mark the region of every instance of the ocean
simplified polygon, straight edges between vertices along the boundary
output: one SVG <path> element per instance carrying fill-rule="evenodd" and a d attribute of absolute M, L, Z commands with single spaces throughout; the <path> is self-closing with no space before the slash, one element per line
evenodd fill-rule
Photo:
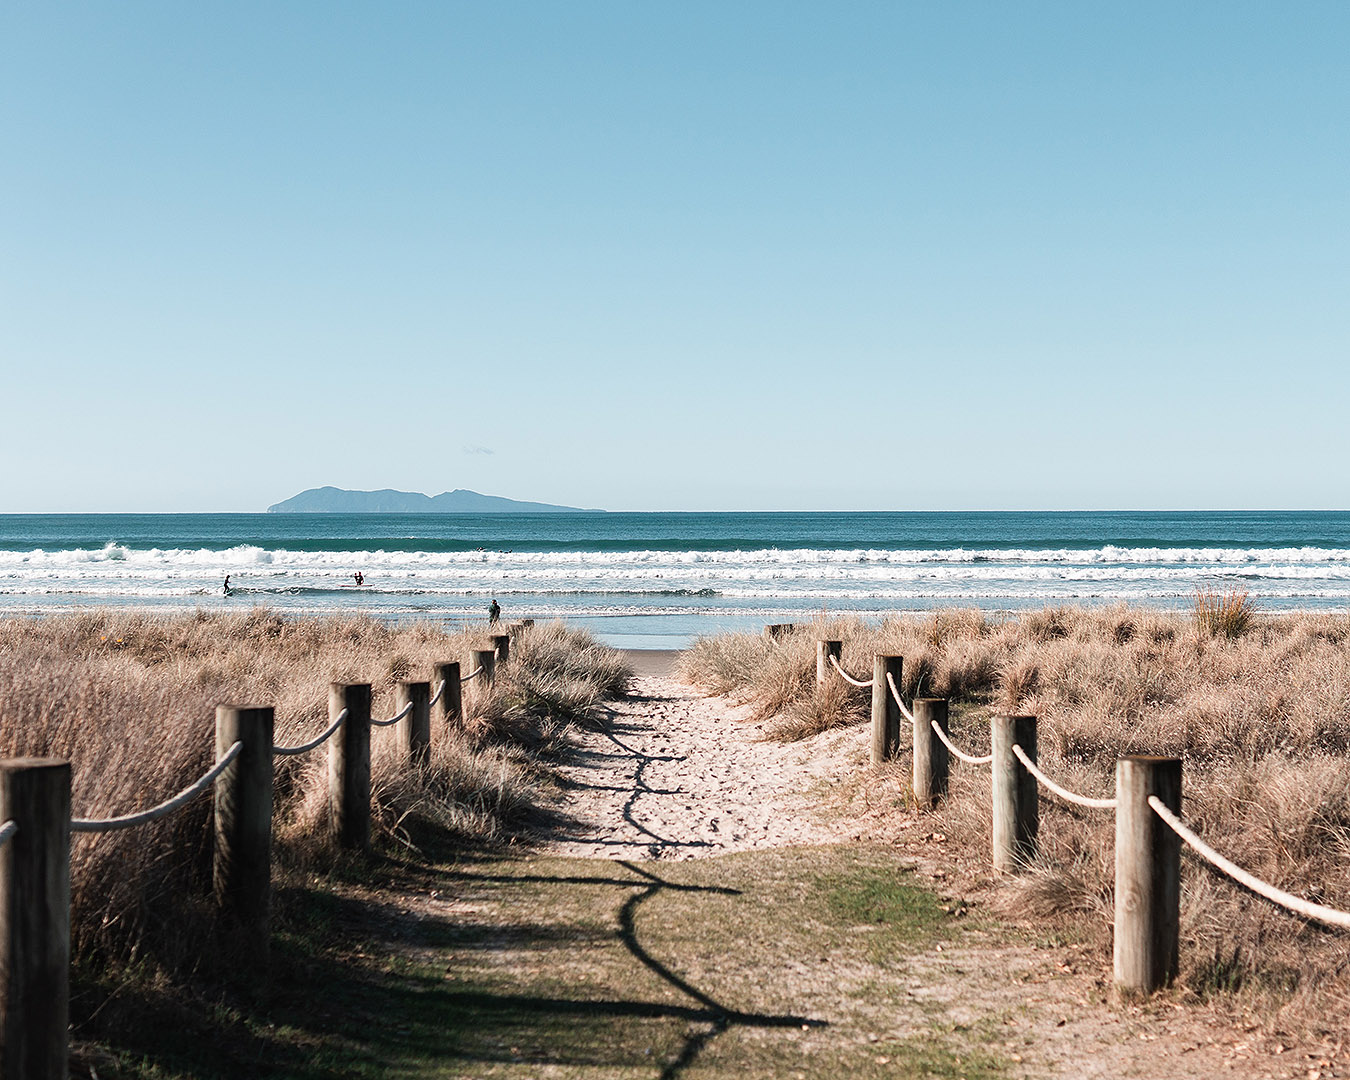
<path fill-rule="evenodd" d="M 1103 604 L 1126 602 L 1169 608 L 1188 607 L 1197 589 L 1247 589 L 1263 610 L 1344 609 L 1350 599 L 1350 512 L 1134 512 L 674 513 L 487 515 L 197 514 L 191 515 L 0 515 L 0 612 L 36 613 L 111 605 L 143 609 L 233 611 L 260 605 L 291 614 L 361 612 L 389 620 L 428 619 L 453 624 L 482 620 L 490 599 L 497 598 L 505 619 L 562 617 L 617 646 L 640 648 L 682 647 L 697 635 L 846 612 L 869 618 L 954 604 L 1009 611 L 1060 603 Z"/>

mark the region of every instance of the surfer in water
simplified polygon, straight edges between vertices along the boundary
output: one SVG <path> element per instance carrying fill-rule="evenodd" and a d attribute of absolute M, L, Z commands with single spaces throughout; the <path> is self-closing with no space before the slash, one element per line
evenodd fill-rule
<path fill-rule="evenodd" d="M 359 571 L 354 574 L 355 584 L 358 586 L 362 586 L 364 583 L 364 578 L 362 573 Z"/>
<path fill-rule="evenodd" d="M 500 608 L 495 598 L 491 600 L 489 611 L 489 617 L 490 625 L 495 625 L 499 622 L 500 614 Z"/>
<path fill-rule="evenodd" d="M 228 573 L 225 577 L 222 590 L 224 595 L 231 595 L 230 576 Z"/>

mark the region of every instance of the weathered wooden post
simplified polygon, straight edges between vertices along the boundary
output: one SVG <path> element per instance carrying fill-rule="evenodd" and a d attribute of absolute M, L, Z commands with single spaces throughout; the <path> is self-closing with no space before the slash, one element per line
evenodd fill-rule
<path fill-rule="evenodd" d="M 1179 960 L 1180 838 L 1147 803 L 1150 795 L 1156 796 L 1169 809 L 1179 815 L 1181 806 L 1181 760 L 1173 757 L 1133 756 L 1118 759 L 1116 775 L 1115 893 L 1114 932 L 1114 981 L 1119 991 L 1148 993 L 1171 982 L 1177 973 Z"/>
<path fill-rule="evenodd" d="M 773 640 L 777 640 L 790 635 L 795 628 L 795 624 L 789 623 L 782 623 L 778 624 L 767 624 L 764 630 L 765 636 Z"/>
<path fill-rule="evenodd" d="M 0 846 L 0 1077 L 4 1080 L 66 1080 L 68 1065 L 70 935 L 70 801 L 71 771 L 68 761 L 48 758 L 19 758 L 0 761 L 0 824 L 15 821 L 18 831 Z"/>
<path fill-rule="evenodd" d="M 511 635 L 507 634 L 501 634 L 499 635 L 493 635 L 491 639 L 493 642 L 496 662 L 504 664 L 509 660 L 510 653 Z"/>
<path fill-rule="evenodd" d="M 215 758 L 219 761 L 235 742 L 244 744 L 238 757 L 215 779 L 213 792 L 214 818 L 213 883 L 216 904 L 235 918 L 247 938 L 251 954 L 266 963 L 269 948 L 270 882 L 272 843 L 274 711 L 272 707 L 220 706 L 216 710 Z"/>
<path fill-rule="evenodd" d="M 475 679 L 477 686 L 473 696 L 476 701 L 481 700 L 490 691 L 495 680 L 495 662 L 496 654 L 494 648 L 485 650 L 472 650 L 471 655 L 471 672 L 482 670 Z"/>
<path fill-rule="evenodd" d="M 426 763 L 430 749 L 430 684 L 426 682 L 400 681 L 396 688 L 396 714 L 411 704 L 411 711 L 398 722 L 396 729 L 399 745 L 407 752 L 408 760 L 415 764 Z"/>
<path fill-rule="evenodd" d="M 902 656 L 889 656 L 875 653 L 872 692 L 871 762 L 874 766 L 894 758 L 899 749 L 901 716 L 899 705 L 891 691 L 887 681 L 888 673 L 898 688 L 901 683 L 903 660 Z"/>
<path fill-rule="evenodd" d="M 818 639 L 817 644 L 817 663 L 816 680 L 818 685 L 824 685 L 828 679 L 839 679 L 838 675 L 830 661 L 831 656 L 837 661 L 842 657 L 842 641 L 837 641 Z"/>
<path fill-rule="evenodd" d="M 442 662 L 433 665 L 433 683 L 438 686 L 444 684 L 441 694 L 437 702 L 435 719 L 439 731 L 444 725 L 460 721 L 463 716 L 462 700 L 461 667 L 458 662 Z"/>
<path fill-rule="evenodd" d="M 916 804 L 921 808 L 932 809 L 947 795 L 949 783 L 949 751 L 933 729 L 934 722 L 946 734 L 949 730 L 948 703 L 946 699 L 930 698 L 915 698 L 913 705 L 913 791 Z"/>
<path fill-rule="evenodd" d="M 371 688 L 369 684 L 331 683 L 329 702 L 330 724 L 344 708 L 348 710 L 347 718 L 329 742 L 329 823 L 331 835 L 342 848 L 367 849 L 370 841 L 370 799 L 371 793 L 370 742 Z"/>
<path fill-rule="evenodd" d="M 996 870 L 1011 873 L 1022 869 L 1035 854 L 1039 821 L 1038 786 L 1035 779 L 1013 753 L 1012 746 L 1019 745 L 1030 760 L 1037 761 L 1037 718 L 1033 716 L 993 716 L 992 721 L 993 865 Z"/>

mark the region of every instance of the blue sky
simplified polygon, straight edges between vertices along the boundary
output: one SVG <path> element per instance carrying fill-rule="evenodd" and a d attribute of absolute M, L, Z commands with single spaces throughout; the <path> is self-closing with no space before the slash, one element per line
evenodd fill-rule
<path fill-rule="evenodd" d="M 13 2 L 0 11 L 0 344 L 8 409 L 0 433 L 0 512 L 259 510 L 306 487 L 472 489 L 526 499 L 627 510 L 1350 507 L 1350 228 L 1350 7 L 1342 3 L 1078 3 L 58 4 Z"/>

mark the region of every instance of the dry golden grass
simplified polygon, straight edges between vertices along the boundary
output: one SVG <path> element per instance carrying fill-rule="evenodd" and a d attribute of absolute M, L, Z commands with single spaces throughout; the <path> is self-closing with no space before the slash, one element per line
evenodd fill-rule
<path fill-rule="evenodd" d="M 1214 636 L 1220 635 L 1231 638 L 1239 637 L 1250 629 L 1256 611 L 1255 604 L 1246 590 L 1232 590 L 1224 592 L 1209 590 L 1199 590 L 1196 595 L 1194 605 L 1194 617 L 1197 628 L 1202 632 Z"/>
<path fill-rule="evenodd" d="M 430 677 L 433 662 L 459 659 L 488 644 L 471 633 L 449 635 L 428 624 L 391 628 L 368 618 L 288 619 L 259 609 L 245 615 L 153 616 L 112 611 L 0 621 L 0 756 L 57 756 L 73 763 L 73 812 L 80 817 L 114 816 L 152 805 L 198 778 L 213 761 L 215 705 L 225 702 L 274 705 L 277 743 L 298 744 L 326 728 L 329 682 L 372 682 L 374 715 L 392 715 L 396 681 Z M 372 780 L 376 835 L 407 844 L 418 821 L 484 843 L 510 836 L 537 801 L 541 758 L 557 745 L 568 720 L 626 685 L 629 674 L 619 654 L 596 645 L 588 636 L 552 623 L 523 632 L 489 695 L 474 681 L 465 686 L 466 723 L 434 734 L 430 762 L 412 770 L 395 750 L 392 728 L 372 731 Z M 102 835 L 76 834 L 72 847 L 72 945 L 78 964 L 127 964 L 172 974 L 192 966 L 209 931 L 210 799 L 204 796 L 183 811 L 148 826 Z M 280 866 L 317 866 L 326 853 L 326 749 L 276 760 L 275 835 Z"/>
<path fill-rule="evenodd" d="M 687 655 L 682 672 L 699 684 L 754 703 L 773 737 L 795 738 L 866 717 L 869 692 L 837 683 L 823 692 L 814 686 L 814 641 L 819 637 L 843 640 L 843 667 L 856 676 L 869 677 L 874 652 L 905 656 L 902 692 L 950 698 L 955 740 L 981 754 L 989 747 L 988 716 L 1013 710 L 1038 715 L 1041 766 L 1068 787 L 1094 797 L 1112 794 L 1116 758 L 1129 753 L 1156 753 L 1184 758 L 1184 814 L 1214 846 L 1266 880 L 1296 894 L 1350 910 L 1350 619 L 1340 614 L 1255 615 L 1245 595 L 1204 598 L 1213 619 L 1123 607 L 1097 609 L 1053 608 L 996 620 L 971 610 L 889 619 L 878 628 L 843 619 L 804 627 L 778 642 L 729 636 L 702 640 Z M 1182 991 L 1256 1016 L 1269 1026 L 1324 1027 L 1350 1020 L 1350 970 L 1345 963 L 1346 935 L 1324 932 L 1238 890 L 1185 856 Z M 1043 805 L 1040 854 L 1031 873 L 1005 886 L 1009 909 L 1046 919 L 1065 919 L 1094 936 L 1108 970 L 1113 881 L 1113 819 L 1109 812 L 1072 811 L 1049 802 Z M 940 812 L 943 831 L 978 863 L 989 842 L 988 773 L 954 764 L 952 799 Z"/>

